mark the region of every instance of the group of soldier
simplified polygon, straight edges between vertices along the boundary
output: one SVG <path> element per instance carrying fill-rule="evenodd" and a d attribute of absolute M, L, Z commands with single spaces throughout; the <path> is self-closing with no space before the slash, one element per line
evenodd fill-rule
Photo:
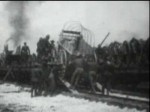
<path fill-rule="evenodd" d="M 34 66 L 32 70 L 31 71 L 31 81 L 32 85 L 31 96 L 33 97 L 35 95 L 41 95 L 43 91 L 44 93 L 42 94 L 46 95 L 50 94 L 53 95 L 54 90 L 56 82 L 55 81 L 54 70 L 53 70 L 55 65 L 54 64 L 56 60 L 56 52 L 55 41 L 53 40 L 50 41 L 50 35 L 46 35 L 46 37 L 42 38 L 42 37 L 40 38 L 37 44 L 37 54 L 35 63 L 32 65 Z M 50 63 L 53 63 L 52 66 L 50 66 Z"/>
<path fill-rule="evenodd" d="M 5 45 L 4 50 L 4 52 L 0 54 L 0 66 L 5 66 L 3 65 L 11 64 L 12 61 L 17 61 L 19 65 L 20 62 L 25 63 L 25 64 L 29 62 L 31 54 L 30 55 L 30 51 L 29 47 L 25 41 L 24 44 L 21 48 L 21 46 L 18 46 L 15 53 L 13 55 L 13 51 L 11 51 L 8 49 L 8 45 Z M 20 58 L 18 59 L 15 58 Z"/>
<path fill-rule="evenodd" d="M 99 46 L 96 50 L 96 53 L 98 57 L 97 63 L 95 60 L 91 55 L 91 57 L 87 57 L 82 55 L 79 53 L 78 52 L 74 59 L 70 60 L 70 62 L 67 66 L 66 68 L 65 77 L 64 78 L 68 79 L 69 76 L 71 78 L 67 81 L 69 81 L 71 85 L 71 89 L 79 88 L 78 87 L 79 83 L 80 83 L 82 78 L 84 77 L 84 79 L 88 80 L 88 83 L 90 87 L 93 92 L 96 92 L 96 82 L 100 82 L 102 85 L 102 92 L 104 95 L 104 88 L 108 89 L 107 90 L 107 94 L 109 94 L 109 92 L 111 84 L 111 78 L 114 68 L 118 68 L 125 67 L 125 68 L 132 67 L 136 68 L 140 66 L 146 67 L 149 66 L 149 38 L 146 40 L 138 40 L 134 38 L 132 38 L 129 42 L 125 41 L 122 44 L 117 42 L 112 43 L 108 46 L 104 46 L 104 47 Z M 55 82 L 53 77 L 52 81 L 53 80 L 52 82 Z M 52 58 L 53 57 L 49 58 L 52 59 Z"/>
<path fill-rule="evenodd" d="M 122 43 L 114 42 L 112 43 L 108 46 L 103 46 L 105 47 L 98 46 L 95 51 L 97 56 L 97 62 L 93 56 L 88 57 L 84 56 L 78 52 L 77 53 L 73 59 L 71 59 L 65 69 L 65 75 L 63 78 L 67 80 L 71 84 L 71 88 L 69 89 L 76 89 L 81 81 L 82 78 L 84 77 L 85 80 L 88 80 L 88 83 L 90 87 L 93 92 L 96 92 L 96 82 L 100 82 L 102 85 L 102 92 L 104 95 L 104 88 L 107 88 L 107 93 L 108 95 L 110 89 L 112 72 L 110 71 L 113 71 L 114 67 L 138 67 L 139 65 L 148 66 L 149 66 L 149 38 L 146 40 L 138 40 L 134 38 L 132 38 L 129 42 L 125 41 Z M 34 55 L 35 62 L 41 63 L 41 65 L 37 64 L 38 65 L 34 64 L 34 68 L 31 71 L 31 79 L 32 85 L 31 96 L 33 96 L 33 93 L 38 94 L 43 94 L 41 93 L 44 89 L 45 95 L 49 93 L 53 94 L 57 84 L 56 83 L 56 77 L 58 78 L 59 73 L 60 69 L 54 70 L 58 67 L 53 64 L 50 68 L 47 62 L 55 62 L 56 58 L 56 50 L 54 41 L 52 39 L 49 43 L 50 35 L 46 35 L 46 37 L 42 38 L 42 36 L 39 40 L 37 44 L 37 55 L 38 56 Z M 23 58 L 23 61 L 26 63 L 29 58 L 30 54 L 30 50 L 26 43 L 26 41 L 21 49 L 21 54 Z"/>
<path fill-rule="evenodd" d="M 38 42 L 37 45 L 37 59 L 41 62 L 43 60 L 52 61 L 56 61 L 54 59 L 56 50 L 55 47 L 55 43 L 54 42 L 56 41 L 52 40 L 50 41 L 52 42 L 49 42 L 50 38 L 50 35 L 46 35 L 46 37 L 44 38 L 41 37 Z"/>
<path fill-rule="evenodd" d="M 105 94 L 104 91 L 105 88 L 107 91 L 107 95 L 109 95 L 110 87 L 110 83 L 111 83 L 109 79 L 110 79 L 111 75 L 112 75 L 110 69 L 111 71 L 111 64 L 108 63 L 104 61 L 101 61 L 101 63 L 97 63 L 94 57 L 92 56 L 85 56 L 79 53 L 78 52 L 74 59 L 70 62 L 66 68 L 65 80 L 66 78 L 71 84 L 71 89 L 79 89 L 80 84 L 82 84 L 82 78 L 84 81 L 85 86 L 89 87 L 90 91 L 96 93 L 97 83 L 97 82 L 103 86 L 100 88 L 102 92 L 102 94 Z M 108 68 L 109 68 L 106 74 L 105 69 L 106 71 L 105 67 Z M 71 76 L 70 78 L 68 77 Z"/>
<path fill-rule="evenodd" d="M 79 53 L 78 52 L 75 56 L 66 67 L 66 69 L 64 73 L 63 73 L 64 75 L 63 80 L 64 80 L 68 81 L 71 85 L 72 86 L 68 89 L 78 89 L 78 88 L 80 84 L 81 79 L 85 79 L 85 77 L 87 81 L 88 79 L 88 85 L 92 91 L 92 92 L 96 92 L 95 88 L 98 76 L 99 72 L 100 74 L 99 65 L 92 59 L 94 58 L 90 58 L 89 57 L 87 61 L 86 58 L 82 55 Z M 61 65 L 49 65 L 46 60 L 42 62 L 42 67 L 37 67 L 32 70 L 31 80 L 32 84 L 31 96 L 33 96 L 33 92 L 35 94 L 42 94 L 41 92 L 43 91 L 45 96 L 46 95 L 48 94 L 52 95 L 54 94 L 56 89 L 57 89 L 57 83 L 61 74 L 63 69 Z M 104 84 L 103 88 L 102 93 L 104 93 L 104 88 L 106 88 L 106 86 L 109 90 L 108 86 Z M 68 78 L 68 77 L 70 77 L 69 81 Z"/>
<path fill-rule="evenodd" d="M 32 73 L 31 77 L 32 87 L 31 96 L 33 96 L 33 93 L 37 94 L 41 94 L 41 91 L 44 91 L 46 95 L 47 94 L 49 93 L 53 94 L 53 93 L 56 88 L 56 79 L 62 74 L 60 73 L 64 74 L 64 79 L 67 79 L 67 77 L 72 77 L 68 80 L 67 81 L 71 83 L 71 88 L 69 89 L 76 89 L 79 84 L 80 80 L 85 76 L 89 82 L 90 87 L 94 93 L 95 92 L 96 92 L 95 88 L 95 84 L 99 70 L 98 64 L 97 64 L 93 58 L 86 58 L 78 52 L 73 57 L 75 58 L 70 59 L 65 69 L 66 69 L 64 73 L 62 73 L 63 68 L 64 66 L 62 65 L 58 67 L 58 66 L 53 63 L 54 64 L 50 67 L 49 68 L 50 64 L 47 63 L 49 62 L 53 62 L 57 56 L 53 55 L 53 49 L 55 49 L 54 41 L 51 41 L 51 43 L 49 43 L 49 35 L 48 35 L 44 38 L 40 38 L 39 42 L 37 44 L 37 57 L 41 64 L 41 66 L 38 66 L 38 65 L 32 69 Z M 68 73 L 69 75 L 69 76 L 67 75 Z M 88 64 L 87 62 L 88 60 Z"/>
<path fill-rule="evenodd" d="M 28 46 L 26 42 L 24 42 L 24 44 L 21 49 L 19 45 L 18 49 L 19 47 L 19 51 L 17 52 L 21 52 L 17 54 L 21 54 L 23 64 L 24 63 L 34 62 L 32 63 L 39 61 L 37 62 L 42 63 L 43 60 L 52 61 L 54 61 L 55 53 L 56 52 L 54 40 L 50 40 L 52 41 L 50 42 L 49 43 L 50 35 L 46 35 L 46 37 L 44 38 L 41 37 L 38 42 L 37 44 L 37 48 L 36 52 L 37 50 L 37 55 L 34 53 L 31 55 L 29 46 Z"/>
<path fill-rule="evenodd" d="M 133 38 L 129 41 L 126 41 L 126 40 L 122 43 L 116 42 L 112 42 L 109 46 L 105 46 L 103 47 L 99 46 L 96 50 L 97 54 L 99 57 L 99 59 L 106 59 L 110 61 L 110 62 L 114 64 L 114 66 L 119 67 L 138 67 L 142 65 L 144 66 L 142 67 L 144 67 L 148 66 L 149 62 L 149 38 L 146 39 L 148 40 L 141 40 L 143 39 L 138 40 L 138 39 Z"/>

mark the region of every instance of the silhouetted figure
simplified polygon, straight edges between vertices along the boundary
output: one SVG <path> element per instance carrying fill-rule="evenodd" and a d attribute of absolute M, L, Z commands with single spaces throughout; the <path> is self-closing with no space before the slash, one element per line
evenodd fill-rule
<path fill-rule="evenodd" d="M 51 61 L 54 62 L 56 58 L 56 54 L 55 41 L 53 39 L 50 44 L 51 45 L 50 49 L 51 51 L 50 55 L 51 53 Z"/>
<path fill-rule="evenodd" d="M 30 50 L 25 41 L 24 44 L 24 45 L 21 50 L 21 55 L 24 63 L 27 63 L 29 58 L 30 52 Z"/>

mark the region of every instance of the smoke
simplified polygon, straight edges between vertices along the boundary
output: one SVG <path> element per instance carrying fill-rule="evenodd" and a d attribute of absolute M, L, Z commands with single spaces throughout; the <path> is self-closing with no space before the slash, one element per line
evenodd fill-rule
<path fill-rule="evenodd" d="M 10 39 L 13 43 L 13 46 L 16 47 L 24 40 L 28 39 L 27 32 L 29 25 L 29 20 L 26 14 L 26 10 L 28 2 L 26 1 L 8 1 L 7 6 L 6 4 L 6 9 L 8 12 L 8 17 L 9 23 L 12 28 L 12 32 L 6 42 L 10 41 Z"/>

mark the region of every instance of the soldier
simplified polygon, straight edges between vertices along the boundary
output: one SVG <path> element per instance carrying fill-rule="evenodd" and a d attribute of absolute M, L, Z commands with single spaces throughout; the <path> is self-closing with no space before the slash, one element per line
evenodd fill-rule
<path fill-rule="evenodd" d="M 51 53 L 52 47 L 50 41 L 49 43 L 50 36 L 48 35 L 46 35 L 45 39 L 43 41 L 44 48 L 43 49 L 44 54 L 42 54 L 48 58 L 47 62 L 48 61 L 51 61 Z"/>
<path fill-rule="evenodd" d="M 146 46 L 145 50 L 146 58 L 148 59 L 146 59 L 149 64 L 149 37 L 146 41 L 145 46 Z"/>
<path fill-rule="evenodd" d="M 112 73 L 109 71 L 107 71 L 103 73 L 103 79 L 104 81 L 102 89 L 102 94 L 106 94 L 104 92 L 106 91 L 104 91 L 106 87 L 107 92 L 107 95 L 109 95 L 111 84 L 111 79 Z"/>
<path fill-rule="evenodd" d="M 44 45 L 46 56 L 49 51 L 50 53 L 51 48 L 51 45 L 49 41 L 50 37 L 50 35 L 46 35 L 45 40 L 44 38 L 44 43 L 43 43 Z"/>
<path fill-rule="evenodd" d="M 81 54 L 79 53 L 78 52 L 76 57 L 71 64 L 75 66 L 74 67 L 75 69 L 71 78 L 71 84 L 72 88 L 75 88 L 77 85 L 79 81 L 79 80 L 84 73 L 85 61 L 83 59 Z"/>
<path fill-rule="evenodd" d="M 119 53 L 120 49 L 119 51 L 120 43 L 116 42 L 114 42 L 113 51 L 113 55 L 115 63 L 115 64 L 119 65 L 117 64 L 120 64 L 120 51 Z"/>
<path fill-rule="evenodd" d="M 3 59 L 2 58 L 2 54 L 0 54 L 0 68 L 2 65 Z"/>
<path fill-rule="evenodd" d="M 54 95 L 56 88 L 56 78 L 58 78 L 54 75 L 58 75 L 57 70 L 58 70 L 56 66 L 54 64 L 51 68 L 50 73 L 48 78 L 49 80 L 49 89 L 50 95 Z"/>
<path fill-rule="evenodd" d="M 48 92 L 49 80 L 48 79 L 50 71 L 48 68 L 47 60 L 44 60 L 43 58 L 42 65 L 42 78 L 41 76 L 42 87 L 45 93 L 43 94 L 46 95 L 48 94 Z"/>
<path fill-rule="evenodd" d="M 35 94 L 35 96 L 39 94 L 40 94 L 41 90 L 41 81 L 42 83 L 41 78 L 42 78 L 41 75 L 42 77 L 42 72 L 41 68 L 37 65 L 35 65 L 33 69 L 31 71 L 31 86 L 32 84 L 31 92 L 31 96 L 32 98 Z"/>
<path fill-rule="evenodd" d="M 99 77 L 100 82 L 102 85 L 102 94 L 106 93 L 105 92 L 104 90 L 106 89 L 107 91 L 107 95 L 109 95 L 110 88 L 111 84 L 111 79 L 113 78 L 111 78 L 113 70 L 113 65 L 111 65 L 111 63 L 107 60 L 105 60 L 101 59 L 101 63 L 98 64 L 100 64 L 99 67 L 100 65 L 99 70 L 99 74 L 100 72 Z"/>
<path fill-rule="evenodd" d="M 16 54 L 19 55 L 20 55 L 21 51 L 21 46 L 19 45 L 16 50 Z"/>
<path fill-rule="evenodd" d="M 45 96 L 49 94 L 49 92 L 52 96 L 54 93 L 54 91 L 56 86 L 55 83 L 56 85 L 55 80 L 54 73 L 55 67 L 54 67 L 50 70 L 48 67 L 47 60 L 43 60 L 42 69 L 42 80 L 43 84 L 42 85 L 45 93 L 44 94 Z"/>
<path fill-rule="evenodd" d="M 130 61 L 132 65 L 134 64 L 135 65 L 136 63 L 136 66 L 138 62 L 139 63 L 140 49 L 140 45 L 138 41 L 139 40 L 137 40 L 134 38 L 132 38 L 132 39 L 129 44 L 130 44 Z"/>
<path fill-rule="evenodd" d="M 37 44 L 37 49 L 38 57 L 40 60 L 41 61 L 42 61 L 42 57 L 46 57 L 44 56 L 49 57 L 51 56 L 51 45 L 49 41 L 50 37 L 50 35 L 46 35 L 45 39 L 44 37 L 43 39 L 42 36 Z"/>
<path fill-rule="evenodd" d="M 36 52 L 37 50 L 37 55 L 38 59 L 42 59 L 41 58 L 44 53 L 43 52 L 43 47 L 44 49 L 43 45 L 44 46 L 43 42 L 43 38 L 41 36 L 37 44 L 37 48 Z"/>
<path fill-rule="evenodd" d="M 140 65 L 141 65 L 145 66 L 149 64 L 149 38 L 145 41 L 141 42 L 142 46 L 141 44 L 142 49 L 141 47 L 140 61 Z"/>
<path fill-rule="evenodd" d="M 24 44 L 24 45 L 21 50 L 21 54 L 23 59 L 23 62 L 27 63 L 26 62 L 28 61 L 30 53 L 30 50 L 25 41 Z"/>
<path fill-rule="evenodd" d="M 93 60 L 95 59 L 90 58 L 88 61 L 88 67 L 87 71 L 88 73 L 88 77 L 92 91 L 95 93 L 96 92 L 95 88 L 95 84 L 96 84 L 99 72 L 99 65 Z"/>
<path fill-rule="evenodd" d="M 31 64 L 33 64 L 37 62 L 37 57 L 35 53 L 34 52 L 31 56 Z"/>
<path fill-rule="evenodd" d="M 51 51 L 51 61 L 54 62 L 55 60 L 56 54 L 55 43 L 54 42 L 56 41 L 52 40 L 51 43 L 51 49 L 50 47 Z"/>
<path fill-rule="evenodd" d="M 96 48 L 96 52 L 99 58 L 101 57 L 102 59 L 104 52 L 105 54 L 105 52 L 101 46 L 99 46 Z"/>
<path fill-rule="evenodd" d="M 121 64 L 125 64 L 127 67 L 129 63 L 129 52 L 130 54 L 129 50 L 129 46 L 127 41 L 124 41 L 121 47 L 122 53 L 121 52 L 122 56 L 121 54 L 121 60 L 123 63 Z"/>

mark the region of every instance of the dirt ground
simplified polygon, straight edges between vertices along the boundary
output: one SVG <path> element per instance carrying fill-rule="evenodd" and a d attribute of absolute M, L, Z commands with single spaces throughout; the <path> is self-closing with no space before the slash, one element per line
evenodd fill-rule
<path fill-rule="evenodd" d="M 100 102 L 96 102 L 83 99 L 74 98 L 74 97 L 65 96 L 61 94 L 51 97 L 51 96 L 44 97 L 44 96 L 35 97 L 31 98 L 30 92 L 30 88 L 18 86 L 14 84 L 6 83 L 4 84 L 0 84 L 0 112 L 146 112 L 146 110 L 138 111 L 140 110 L 134 109 L 130 109 L 126 107 L 124 108 L 120 108 L 117 106 L 109 105 L 105 103 Z"/>

